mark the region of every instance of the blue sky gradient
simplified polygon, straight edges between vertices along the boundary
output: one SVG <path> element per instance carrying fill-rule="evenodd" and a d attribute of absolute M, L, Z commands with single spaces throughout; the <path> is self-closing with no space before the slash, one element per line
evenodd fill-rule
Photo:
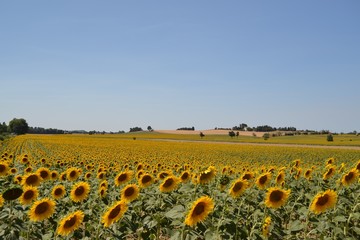
<path fill-rule="evenodd" d="M 342 1 L 279 1 L 85 1 L 1 1 L 0 6 L 0 84 L 1 88 L 0 121 L 8 122 L 14 117 L 26 119 L 30 125 L 48 128 L 116 131 L 138 126 L 145 128 L 150 125 L 155 129 L 173 129 L 193 126 L 197 129 L 210 129 L 216 127 L 231 127 L 243 122 L 251 125 L 294 126 L 300 129 L 328 130 L 341 132 L 360 131 L 359 123 L 360 115 L 360 2 L 356 0 Z"/>

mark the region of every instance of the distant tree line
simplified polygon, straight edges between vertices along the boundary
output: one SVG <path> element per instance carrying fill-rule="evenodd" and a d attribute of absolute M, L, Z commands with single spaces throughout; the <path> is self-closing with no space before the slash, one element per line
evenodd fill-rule
<path fill-rule="evenodd" d="M 129 129 L 131 130 L 128 132 L 135 132 L 142 131 L 144 130 L 140 127 L 134 127 Z"/>
<path fill-rule="evenodd" d="M 298 130 L 294 127 L 279 127 L 279 128 L 268 126 L 270 125 L 264 125 L 255 127 L 251 127 L 244 123 L 242 123 L 238 126 L 236 126 L 232 127 L 232 130 L 235 131 L 250 131 L 263 132 L 280 131 L 296 131 Z"/>
<path fill-rule="evenodd" d="M 58 129 L 50 128 L 34 127 L 29 127 L 29 129 L 27 133 L 36 134 L 64 134 L 65 132 L 66 131 Z"/>
<path fill-rule="evenodd" d="M 177 129 L 178 130 L 186 130 L 193 131 L 196 129 L 193 127 L 182 127 Z"/>

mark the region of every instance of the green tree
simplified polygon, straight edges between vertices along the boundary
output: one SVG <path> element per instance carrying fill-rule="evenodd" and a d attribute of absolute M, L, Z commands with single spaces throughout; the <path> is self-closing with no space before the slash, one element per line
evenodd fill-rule
<path fill-rule="evenodd" d="M 3 133 L 7 132 L 7 128 L 8 128 L 5 122 L 4 121 L 1 125 L 0 123 L 0 134 Z"/>
<path fill-rule="evenodd" d="M 331 142 L 330 141 L 332 142 L 333 140 L 333 135 L 332 134 L 328 134 L 327 137 L 327 141 Z"/>
<path fill-rule="evenodd" d="M 269 133 L 265 133 L 263 136 L 264 141 L 265 140 L 268 140 L 270 138 L 270 134 Z"/>
<path fill-rule="evenodd" d="M 29 128 L 29 127 L 25 119 L 21 118 L 20 119 L 14 118 L 14 119 L 10 121 L 8 126 L 9 132 L 17 134 L 24 134 L 28 132 Z"/>

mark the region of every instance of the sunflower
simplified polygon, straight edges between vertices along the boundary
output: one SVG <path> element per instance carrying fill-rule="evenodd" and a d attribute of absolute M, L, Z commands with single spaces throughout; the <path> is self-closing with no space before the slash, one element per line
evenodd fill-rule
<path fill-rule="evenodd" d="M 105 227 L 109 227 L 112 224 L 118 221 L 123 215 L 126 211 L 127 210 L 127 206 L 125 202 L 123 201 L 119 201 L 117 202 L 107 210 L 102 217 L 102 223 L 103 223 Z"/>
<path fill-rule="evenodd" d="M 271 221 L 271 217 L 266 217 L 262 228 L 262 233 L 265 238 L 268 238 L 269 236 Z"/>
<path fill-rule="evenodd" d="M 148 174 L 143 174 L 139 180 L 139 183 L 140 187 L 145 188 L 151 185 L 154 181 L 154 179 L 152 175 Z"/>
<path fill-rule="evenodd" d="M 22 165 L 23 164 L 27 164 L 29 162 L 27 157 L 24 156 L 21 160 Z"/>
<path fill-rule="evenodd" d="M 345 163 L 341 163 L 340 167 L 338 171 L 340 173 L 344 170 L 345 166 Z"/>
<path fill-rule="evenodd" d="M 289 188 L 289 190 L 285 190 L 275 187 L 271 187 L 273 188 L 269 188 L 266 194 L 265 199 L 265 205 L 270 208 L 278 208 L 284 205 L 286 202 L 288 198 L 291 191 Z"/>
<path fill-rule="evenodd" d="M 198 179 L 200 184 L 205 184 L 209 182 L 215 177 L 216 173 L 216 168 L 212 166 L 209 167 L 204 171 L 200 173 L 199 177 Z"/>
<path fill-rule="evenodd" d="M 49 180 L 51 177 L 51 173 L 49 169 L 44 167 L 42 167 L 40 168 L 35 172 L 43 179 L 41 180 Z"/>
<path fill-rule="evenodd" d="M 159 188 L 161 192 L 170 192 L 177 188 L 180 181 L 179 179 L 173 176 L 169 176 L 164 179 L 162 185 L 161 183 Z"/>
<path fill-rule="evenodd" d="M 122 189 L 121 194 L 121 199 L 126 202 L 131 202 L 135 200 L 139 195 L 139 187 L 135 184 L 129 184 Z"/>
<path fill-rule="evenodd" d="M 163 180 L 167 177 L 171 175 L 172 175 L 171 171 L 170 171 L 166 170 L 168 171 L 161 171 L 157 176 L 157 178 Z"/>
<path fill-rule="evenodd" d="M 229 194 L 234 198 L 236 198 L 238 197 L 248 188 L 249 184 L 246 180 L 244 180 L 238 179 L 240 180 L 236 180 L 232 185 L 229 190 Z"/>
<path fill-rule="evenodd" d="M 25 171 L 27 173 L 28 173 L 32 172 L 33 168 L 32 170 L 32 166 L 31 168 L 30 166 L 26 168 Z"/>
<path fill-rule="evenodd" d="M 66 176 L 69 181 L 74 181 L 78 179 L 80 175 L 78 168 L 73 167 L 69 168 L 66 172 Z"/>
<path fill-rule="evenodd" d="M 104 179 L 106 176 L 106 172 L 100 172 L 97 174 L 97 178 L 100 179 Z"/>
<path fill-rule="evenodd" d="M 189 172 L 187 171 L 185 171 L 181 173 L 180 177 L 180 181 L 183 182 L 187 182 L 190 178 L 191 176 Z"/>
<path fill-rule="evenodd" d="M 98 191 L 99 195 L 101 198 L 105 198 L 107 194 L 107 188 L 105 187 L 99 187 Z"/>
<path fill-rule="evenodd" d="M 41 176 L 39 174 L 35 173 L 30 173 L 26 175 L 25 175 L 22 180 L 22 182 L 21 182 L 23 186 L 39 186 L 42 180 Z"/>
<path fill-rule="evenodd" d="M 334 164 L 335 160 L 335 158 L 328 158 L 326 161 L 326 165 L 330 165 Z"/>
<path fill-rule="evenodd" d="M 84 213 L 81 211 L 79 210 L 75 212 L 70 214 L 69 214 L 60 220 L 59 224 L 58 225 L 57 234 L 64 236 L 66 236 L 70 234 L 79 228 L 84 218 Z"/>
<path fill-rule="evenodd" d="M 307 169 L 309 170 L 305 171 L 304 176 L 307 180 L 310 180 L 311 178 L 312 169 Z"/>
<path fill-rule="evenodd" d="M 276 184 L 280 185 L 285 179 L 285 172 L 284 171 L 280 171 L 277 176 L 276 179 Z"/>
<path fill-rule="evenodd" d="M 80 202 L 84 200 L 88 197 L 90 191 L 90 187 L 89 183 L 85 182 L 79 182 L 73 186 L 70 194 L 70 198 L 75 202 Z"/>
<path fill-rule="evenodd" d="M 298 168 L 301 162 L 301 160 L 299 159 L 297 159 L 293 161 L 294 163 L 293 167 L 294 167 Z"/>
<path fill-rule="evenodd" d="M 327 180 L 331 178 L 335 173 L 335 168 L 336 170 L 335 166 L 333 166 L 329 165 L 327 170 L 323 175 L 323 180 Z"/>
<path fill-rule="evenodd" d="M 99 188 L 103 187 L 108 188 L 108 181 L 106 180 L 104 180 L 100 183 Z"/>
<path fill-rule="evenodd" d="M 256 183 L 256 185 L 261 189 L 265 189 L 266 185 L 270 182 L 271 178 L 271 173 L 265 173 L 261 175 L 257 178 Z"/>
<path fill-rule="evenodd" d="M 87 172 L 85 175 L 85 179 L 90 179 L 92 174 L 90 173 L 92 172 Z"/>
<path fill-rule="evenodd" d="M 335 191 L 331 190 L 326 190 L 325 192 L 321 192 L 316 195 L 313 200 L 310 206 L 310 210 L 316 214 L 319 214 L 326 211 L 326 210 L 334 207 L 337 201 L 337 194 Z"/>
<path fill-rule="evenodd" d="M 67 177 L 67 174 L 68 173 L 64 172 L 60 174 L 59 178 L 61 181 L 65 181 Z"/>
<path fill-rule="evenodd" d="M 209 197 L 207 196 L 203 196 L 195 201 L 192 206 L 186 218 L 184 223 L 187 225 L 192 226 L 196 225 L 197 223 L 205 220 L 208 215 L 212 212 L 214 208 L 214 204 L 213 200 Z"/>
<path fill-rule="evenodd" d="M 4 202 L 4 200 L 1 194 L 0 195 L 0 207 L 2 207 Z"/>
<path fill-rule="evenodd" d="M 360 171 L 360 159 L 356 164 L 355 168 L 356 168 L 359 173 Z"/>
<path fill-rule="evenodd" d="M 55 205 L 56 205 L 54 201 L 49 199 L 50 198 L 45 198 L 35 202 L 30 209 L 30 210 L 28 214 L 31 221 L 41 221 L 48 218 L 52 216 L 55 211 Z"/>
<path fill-rule="evenodd" d="M 244 180 L 250 180 L 254 178 L 254 174 L 251 172 L 246 172 L 242 175 L 241 179 Z"/>
<path fill-rule="evenodd" d="M 52 190 L 52 193 L 51 193 L 54 199 L 61 199 L 66 193 L 65 187 L 62 185 L 56 185 L 58 186 L 54 186 Z"/>
<path fill-rule="evenodd" d="M 38 191 L 36 187 L 28 186 L 23 189 L 23 192 L 19 200 L 22 205 L 27 205 L 29 204 L 36 199 L 37 199 L 38 195 Z"/>
<path fill-rule="evenodd" d="M 56 171 L 52 171 L 51 174 L 51 180 L 57 180 L 59 176 L 58 172 Z"/>
<path fill-rule="evenodd" d="M 356 182 L 358 177 L 359 177 L 359 173 L 358 172 L 356 169 L 357 168 L 352 168 L 354 169 L 351 169 L 348 173 L 343 175 L 341 179 L 341 183 L 345 186 L 349 186 L 353 183 Z"/>
<path fill-rule="evenodd" d="M 122 172 L 117 175 L 116 176 L 114 180 L 116 186 L 120 186 L 120 185 L 125 183 L 129 181 L 132 177 L 133 173 L 132 171 L 125 171 L 123 172 Z"/>
<path fill-rule="evenodd" d="M 15 168 L 11 168 L 10 171 L 11 174 L 16 174 L 17 173 L 17 169 Z"/>
<path fill-rule="evenodd" d="M 14 183 L 17 184 L 21 184 L 21 183 L 23 176 L 22 175 L 18 175 L 14 177 Z"/>
<path fill-rule="evenodd" d="M 10 169 L 8 164 L 5 162 L 0 162 L 0 176 L 6 176 L 8 173 L 9 169 Z"/>

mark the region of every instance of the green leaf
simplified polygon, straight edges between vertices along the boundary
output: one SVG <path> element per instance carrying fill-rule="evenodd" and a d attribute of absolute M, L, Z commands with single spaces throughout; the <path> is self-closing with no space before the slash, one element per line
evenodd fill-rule
<path fill-rule="evenodd" d="M 176 206 L 171 209 L 171 210 L 166 213 L 165 212 L 165 217 L 171 218 L 174 219 L 183 217 L 185 209 L 184 206 L 180 205 L 176 205 Z"/>
<path fill-rule="evenodd" d="M 301 231 L 304 227 L 304 224 L 299 221 L 300 220 L 295 220 L 295 221 L 291 223 L 290 227 L 290 231 L 293 232 Z"/>
<path fill-rule="evenodd" d="M 343 216 L 337 216 L 332 220 L 335 222 L 345 222 L 348 220 Z"/>

